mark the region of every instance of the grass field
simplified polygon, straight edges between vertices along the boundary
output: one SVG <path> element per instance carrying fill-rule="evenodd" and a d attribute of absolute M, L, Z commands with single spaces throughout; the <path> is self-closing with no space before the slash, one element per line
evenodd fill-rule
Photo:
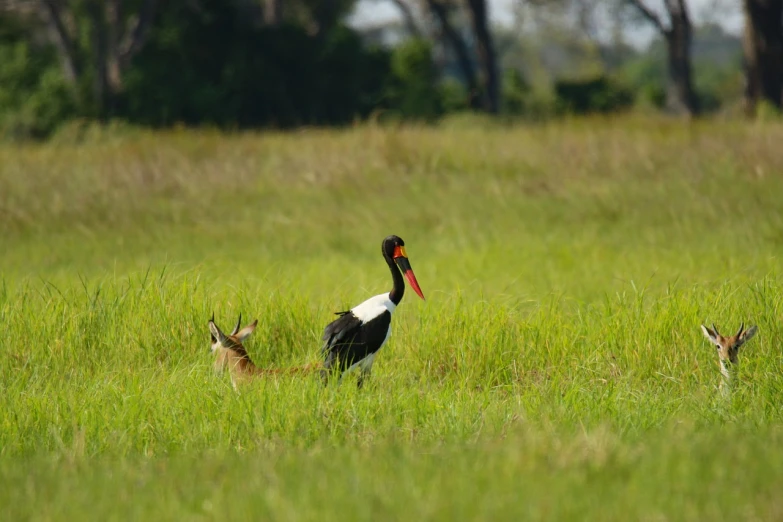
<path fill-rule="evenodd" d="M 106 133 L 77 144 L 61 139 L 45 145 L 0 146 L 0 520 L 780 520 L 783 516 L 783 308 L 781 258 L 783 246 L 783 127 L 779 124 L 695 123 L 629 118 L 514 127 L 453 120 L 438 128 L 358 128 L 339 131 L 228 135 L 191 131 Z M 322 328 L 340 311 L 391 287 L 380 240 L 392 233 L 402 236 L 427 301 L 408 292 L 393 320 L 393 336 L 376 361 L 370 382 L 359 391 L 352 381 L 324 388 L 315 378 L 277 376 L 234 391 L 227 377 L 212 372 L 207 322 L 212 312 L 226 330 L 239 314 L 260 324 L 246 346 L 257 365 L 276 368 L 316 362 Z M 742 322 L 759 325 L 759 334 L 744 347 L 731 396 L 718 396 L 718 357 L 699 331 L 699 323 L 713 323 L 730 333 Z"/>

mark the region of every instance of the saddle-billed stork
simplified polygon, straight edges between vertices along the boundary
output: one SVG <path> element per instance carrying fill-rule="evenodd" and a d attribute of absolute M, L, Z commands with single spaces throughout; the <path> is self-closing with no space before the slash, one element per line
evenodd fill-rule
<path fill-rule="evenodd" d="M 404 240 L 395 235 L 390 235 L 382 241 L 382 253 L 391 272 L 394 287 L 390 292 L 374 296 L 349 310 L 335 313 L 341 317 L 328 324 L 324 330 L 322 352 L 325 358 L 322 376 L 326 383 L 332 371 L 339 370 L 342 376 L 358 367 L 361 371 L 358 381 L 358 388 L 362 386 L 365 377 L 369 375 L 376 354 L 385 344 L 391 333 L 390 323 L 392 314 L 402 299 L 405 291 L 405 285 L 401 273 L 405 275 L 410 285 L 420 298 L 424 297 L 407 257 Z"/>

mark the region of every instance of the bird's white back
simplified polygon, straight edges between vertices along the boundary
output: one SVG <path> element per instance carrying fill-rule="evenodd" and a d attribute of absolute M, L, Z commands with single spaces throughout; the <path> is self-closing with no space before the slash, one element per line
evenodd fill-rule
<path fill-rule="evenodd" d="M 368 299 L 360 304 L 351 309 L 351 311 L 357 318 L 361 320 L 363 324 L 386 312 L 393 313 L 397 306 L 391 301 L 388 291 L 387 293 L 377 295 Z"/>

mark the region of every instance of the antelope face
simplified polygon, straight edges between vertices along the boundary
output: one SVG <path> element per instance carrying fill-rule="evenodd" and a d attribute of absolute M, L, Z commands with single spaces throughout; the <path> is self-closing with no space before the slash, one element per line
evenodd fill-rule
<path fill-rule="evenodd" d="M 726 337 L 719 334 L 717 327 L 713 324 L 711 329 L 701 324 L 702 332 L 716 347 L 722 366 L 734 365 L 738 364 L 738 356 L 740 347 L 757 333 L 757 326 L 753 326 L 745 331 L 743 322 L 735 335 Z"/>
<path fill-rule="evenodd" d="M 229 335 L 225 335 L 215 323 L 213 315 L 208 324 L 211 336 L 211 352 L 217 356 L 216 365 L 216 369 L 223 369 L 229 357 L 250 360 L 242 343 L 252 334 L 257 325 L 257 320 L 241 329 L 241 313 L 235 327 Z"/>

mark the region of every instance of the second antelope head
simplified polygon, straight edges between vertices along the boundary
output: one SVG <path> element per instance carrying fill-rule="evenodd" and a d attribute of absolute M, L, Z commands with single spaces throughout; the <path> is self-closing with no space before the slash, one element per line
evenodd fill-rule
<path fill-rule="evenodd" d="M 753 326 L 744 331 L 744 321 L 735 335 L 731 336 L 724 336 L 719 333 L 717 327 L 713 324 L 711 329 L 701 324 L 701 328 L 704 335 L 716 346 L 721 366 L 721 372 L 728 380 L 731 366 L 738 364 L 738 356 L 740 347 L 757 333 L 759 327 Z"/>

